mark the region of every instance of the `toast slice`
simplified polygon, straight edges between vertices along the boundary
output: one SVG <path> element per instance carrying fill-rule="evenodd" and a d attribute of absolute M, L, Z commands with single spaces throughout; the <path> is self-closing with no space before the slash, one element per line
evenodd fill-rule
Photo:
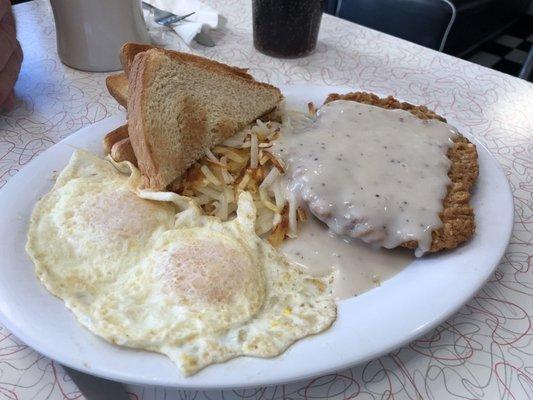
<path fill-rule="evenodd" d="M 120 51 L 120 60 L 125 74 L 128 76 L 133 62 L 134 58 L 138 53 L 146 51 L 150 49 L 164 49 L 157 46 L 151 45 L 128 42 L 123 45 Z M 243 68 L 231 67 L 242 72 L 247 74 L 247 69 Z"/>
<path fill-rule="evenodd" d="M 439 216 L 443 223 L 442 227 L 432 232 L 432 241 L 430 252 L 435 252 L 447 249 L 453 249 L 473 236 L 475 229 L 474 209 L 469 205 L 472 188 L 478 176 L 479 170 L 476 147 L 460 134 L 454 141 L 453 146 L 448 150 L 447 157 L 452 161 L 448 175 L 451 181 L 447 194 L 443 201 L 443 209 Z M 424 106 L 418 106 L 396 100 L 394 97 L 380 98 L 374 94 L 363 92 L 356 92 L 343 95 L 335 94 L 330 94 L 325 101 L 325 103 L 337 100 L 349 100 L 389 109 L 403 109 L 422 119 L 436 119 L 446 122 L 444 118 Z M 416 249 L 418 245 L 417 241 L 409 241 L 402 244 L 402 248 Z"/>
<path fill-rule="evenodd" d="M 128 89 L 128 76 L 131 65 L 136 54 L 143 51 L 153 48 L 157 48 L 156 46 L 145 44 L 131 43 L 127 43 L 122 46 L 119 56 L 124 72 L 111 75 L 106 78 L 106 85 L 108 90 L 112 97 L 114 97 L 117 102 L 124 107 L 127 107 Z"/>
<path fill-rule="evenodd" d="M 118 103 L 124 107 L 127 107 L 128 91 L 128 81 L 127 77 L 124 73 L 120 73 L 111 75 L 106 78 L 106 85 L 108 90 L 111 95 Z"/>
<path fill-rule="evenodd" d="M 103 145 L 105 154 L 109 154 L 113 145 L 121 140 L 129 137 L 128 132 L 127 125 L 123 125 L 110 132 L 104 137 L 103 141 Z"/>
<path fill-rule="evenodd" d="M 113 160 L 117 162 L 128 161 L 137 166 L 137 160 L 134 153 L 131 143 L 130 139 L 127 137 L 120 140 L 113 145 L 111 149 L 110 154 Z"/>
<path fill-rule="evenodd" d="M 119 56 L 126 77 L 129 75 L 134 58 L 138 53 L 142 52 L 159 47 L 147 44 L 132 43 L 130 42 L 124 44 L 121 48 Z"/>
<path fill-rule="evenodd" d="M 151 49 L 157 49 L 161 47 L 151 45 L 134 43 L 125 43 L 122 47 L 120 53 L 120 60 L 124 71 L 125 72 L 109 76 L 106 80 L 106 84 L 109 92 L 122 106 L 127 107 L 128 83 L 128 77 L 134 58 L 138 53 Z M 246 74 L 247 69 L 235 68 Z"/>
<path fill-rule="evenodd" d="M 282 99 L 281 92 L 276 87 L 255 81 L 253 77 L 239 69 L 194 55 L 158 49 L 151 49 L 135 55 L 128 78 L 129 86 L 128 111 L 129 116 L 128 127 L 131 142 L 143 179 L 143 185 L 153 190 L 161 190 L 184 173 L 189 166 L 204 155 L 206 150 L 220 143 L 260 117 L 273 111 Z"/>

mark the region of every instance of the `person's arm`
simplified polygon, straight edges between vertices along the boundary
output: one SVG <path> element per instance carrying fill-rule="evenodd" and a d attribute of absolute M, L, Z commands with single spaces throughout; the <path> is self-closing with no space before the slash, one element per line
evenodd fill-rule
<path fill-rule="evenodd" d="M 13 88 L 18 77 L 23 57 L 21 48 L 16 36 L 16 31 L 15 22 L 11 7 L 10 0 L 0 0 L 0 110 L 12 108 L 14 96 L 13 93 Z"/>

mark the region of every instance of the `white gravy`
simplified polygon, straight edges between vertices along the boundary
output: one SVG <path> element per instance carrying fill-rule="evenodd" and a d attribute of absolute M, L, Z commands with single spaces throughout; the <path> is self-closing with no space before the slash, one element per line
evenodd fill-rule
<path fill-rule="evenodd" d="M 348 298 L 358 295 L 379 285 L 402 270 L 415 259 L 412 252 L 405 249 L 399 249 L 389 250 L 373 247 L 358 240 L 345 236 L 338 236 L 330 232 L 325 224 L 310 216 L 308 220 L 299 224 L 299 230 L 297 239 L 286 239 L 280 249 L 285 253 L 304 270 L 313 275 L 323 275 L 334 271 L 333 292 L 334 298 L 339 300 Z"/>
<path fill-rule="evenodd" d="M 439 215 L 450 181 L 447 175 L 450 165 L 446 154 L 457 131 L 451 126 L 438 120 L 422 120 L 403 110 L 389 110 L 356 102 L 339 100 L 320 107 L 315 121 L 310 121 L 292 132 L 283 135 L 274 148 L 275 152 L 289 162 L 288 188 L 297 198 L 306 202 L 311 212 L 330 227 L 334 233 L 359 238 L 366 242 L 388 248 L 394 248 L 407 241 L 415 240 L 419 243 L 415 253 L 418 257 L 429 250 L 432 241 L 431 232 L 442 225 Z"/>

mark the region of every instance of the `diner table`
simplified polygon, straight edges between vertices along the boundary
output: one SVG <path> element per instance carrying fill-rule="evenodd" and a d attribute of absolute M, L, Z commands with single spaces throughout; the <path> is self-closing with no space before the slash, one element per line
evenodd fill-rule
<path fill-rule="evenodd" d="M 165 35 L 167 47 L 197 54 L 247 69 L 255 78 L 275 84 L 313 84 L 327 86 L 346 86 L 383 95 L 393 95 L 402 100 L 425 105 L 444 116 L 461 131 L 474 136 L 496 157 L 509 181 L 514 195 L 514 227 L 509 246 L 496 271 L 482 289 L 452 317 L 422 337 L 379 358 L 349 369 L 300 382 L 267 387 L 218 391 L 198 391 L 124 385 L 131 400 L 175 399 L 319 399 L 323 398 L 394 399 L 533 399 L 533 331 L 531 327 L 533 301 L 533 85 L 523 80 L 327 15 L 323 17 L 317 48 L 310 56 L 298 59 L 275 59 L 259 53 L 253 46 L 250 0 L 204 0 L 228 19 L 226 26 L 212 33 L 216 47 L 204 47 L 195 43 L 189 48 L 176 36 Z M 16 107 L 8 113 L 0 115 L 0 188 L 36 156 L 79 129 L 124 111 L 108 93 L 105 86 L 106 73 L 81 72 L 63 65 L 58 58 L 52 12 L 48 0 L 35 0 L 14 6 L 19 38 L 24 52 L 24 61 L 16 89 Z M 59 363 L 37 353 L 0 325 L 0 399 L 85 399 L 83 395 Z M 153 32 L 156 42 L 164 37 Z"/>

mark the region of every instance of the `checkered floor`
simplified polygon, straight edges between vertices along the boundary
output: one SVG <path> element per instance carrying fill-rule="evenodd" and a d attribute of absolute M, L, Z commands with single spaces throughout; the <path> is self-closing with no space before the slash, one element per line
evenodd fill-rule
<path fill-rule="evenodd" d="M 521 19 L 511 26 L 501 35 L 495 39 L 481 46 L 475 53 L 468 57 L 468 60 L 476 63 L 514 76 L 518 75 L 527 57 L 529 51 L 533 43 L 533 15 L 524 15 Z"/>

